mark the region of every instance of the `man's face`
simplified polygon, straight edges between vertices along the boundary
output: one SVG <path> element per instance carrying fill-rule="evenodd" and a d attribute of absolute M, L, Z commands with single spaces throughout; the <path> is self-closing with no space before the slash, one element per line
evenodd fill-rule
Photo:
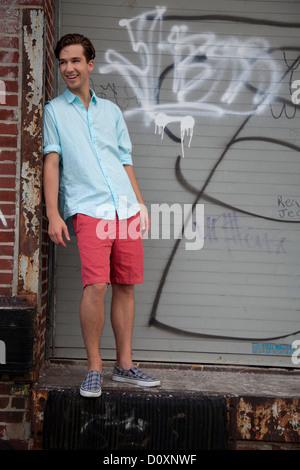
<path fill-rule="evenodd" d="M 82 91 L 84 88 L 89 86 L 89 74 L 93 69 L 94 65 L 94 61 L 87 62 L 82 45 L 71 45 L 64 48 L 60 51 L 59 58 L 59 64 L 60 72 L 67 85 L 70 90 L 76 94 L 76 91 Z"/>

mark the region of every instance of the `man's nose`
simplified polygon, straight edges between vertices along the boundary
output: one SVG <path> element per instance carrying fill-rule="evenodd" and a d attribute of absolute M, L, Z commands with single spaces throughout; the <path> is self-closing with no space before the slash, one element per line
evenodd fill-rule
<path fill-rule="evenodd" d="M 66 72 L 74 71 L 73 70 L 73 66 L 72 62 L 67 62 L 66 67 Z"/>

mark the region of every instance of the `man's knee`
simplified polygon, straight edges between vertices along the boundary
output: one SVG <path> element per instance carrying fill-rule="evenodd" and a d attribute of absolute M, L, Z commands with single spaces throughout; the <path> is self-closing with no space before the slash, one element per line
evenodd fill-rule
<path fill-rule="evenodd" d="M 107 291 L 108 285 L 107 283 L 93 283 L 95 284 L 91 284 L 85 287 L 84 294 L 92 297 L 96 299 L 103 299 Z"/>
<path fill-rule="evenodd" d="M 112 287 L 113 293 L 124 295 L 131 297 L 134 295 L 134 285 L 130 284 L 112 284 Z"/>

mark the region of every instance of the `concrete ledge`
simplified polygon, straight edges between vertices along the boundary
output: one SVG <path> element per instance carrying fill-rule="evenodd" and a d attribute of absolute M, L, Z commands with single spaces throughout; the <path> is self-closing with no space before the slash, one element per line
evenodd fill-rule
<path fill-rule="evenodd" d="M 142 388 L 127 384 L 116 383 L 111 380 L 113 362 L 105 362 L 103 370 L 103 394 L 125 394 L 138 396 L 199 397 L 225 397 L 227 404 L 228 441 L 228 449 L 282 448 L 287 449 L 300 449 L 300 370 L 228 366 L 224 367 L 220 366 L 187 364 L 139 363 L 139 367 L 161 380 L 161 386 L 153 388 Z M 46 363 L 40 374 L 39 382 L 34 385 L 32 398 L 33 416 L 32 426 L 36 448 L 42 448 L 42 436 L 44 412 L 48 394 L 50 390 L 70 391 L 77 392 L 86 372 L 86 361 L 56 361 L 52 360 Z"/>

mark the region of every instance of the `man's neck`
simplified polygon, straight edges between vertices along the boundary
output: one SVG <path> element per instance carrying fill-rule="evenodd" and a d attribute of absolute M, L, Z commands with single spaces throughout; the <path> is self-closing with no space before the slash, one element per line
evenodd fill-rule
<path fill-rule="evenodd" d="M 79 97 L 79 98 L 86 109 L 87 110 L 89 106 L 89 104 L 91 100 L 91 94 L 89 88 L 86 90 L 70 90 L 72 93 Z"/>

